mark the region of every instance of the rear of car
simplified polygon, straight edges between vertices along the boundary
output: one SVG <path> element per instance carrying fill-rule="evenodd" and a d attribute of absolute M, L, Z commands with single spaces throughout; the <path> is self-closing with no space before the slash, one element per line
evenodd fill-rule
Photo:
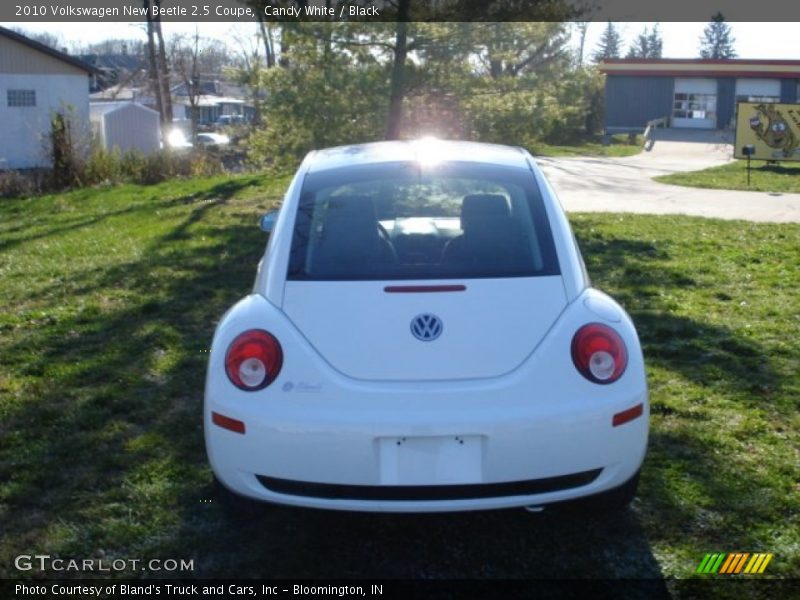
<path fill-rule="evenodd" d="M 269 501 L 324 508 L 397 511 L 467 510 L 553 503 L 616 489 L 634 479 L 643 460 L 647 437 L 647 394 L 641 350 L 631 320 L 610 298 L 588 287 L 580 256 L 560 206 L 529 155 L 520 150 L 472 144 L 440 143 L 430 146 L 396 143 L 335 149 L 309 156 L 290 187 L 257 277 L 254 293 L 232 308 L 219 324 L 212 347 L 206 389 L 206 441 L 211 464 L 221 483 L 238 494 Z"/>

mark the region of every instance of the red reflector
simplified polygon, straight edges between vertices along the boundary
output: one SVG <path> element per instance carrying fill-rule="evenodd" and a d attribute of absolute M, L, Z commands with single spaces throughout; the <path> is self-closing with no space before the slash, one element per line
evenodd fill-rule
<path fill-rule="evenodd" d="M 418 285 L 416 286 L 386 286 L 383 290 L 387 293 L 421 293 L 444 292 L 458 292 L 467 290 L 465 285 Z"/>
<path fill-rule="evenodd" d="M 637 418 L 643 414 L 643 404 L 640 404 L 614 415 L 612 421 L 612 426 L 616 427 Z"/>
<path fill-rule="evenodd" d="M 245 423 L 239 420 L 228 417 L 212 411 L 212 422 L 216 425 L 234 432 L 242 434 L 245 434 Z"/>

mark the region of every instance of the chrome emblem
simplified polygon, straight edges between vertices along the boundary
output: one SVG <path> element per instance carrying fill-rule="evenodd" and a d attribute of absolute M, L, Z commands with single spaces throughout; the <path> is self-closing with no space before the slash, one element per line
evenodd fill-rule
<path fill-rule="evenodd" d="M 441 334 L 443 330 L 443 326 L 442 322 L 437 316 L 430 314 L 422 314 L 415 317 L 412 321 L 410 327 L 412 333 L 419 341 L 432 341 L 438 338 Z"/>

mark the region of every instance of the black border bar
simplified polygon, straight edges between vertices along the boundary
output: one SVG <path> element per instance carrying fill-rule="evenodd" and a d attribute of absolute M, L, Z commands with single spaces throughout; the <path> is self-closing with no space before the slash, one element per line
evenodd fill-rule
<path fill-rule="evenodd" d="M 401 15 L 404 20 L 423 22 L 570 21 L 608 21 L 627 22 L 681 21 L 708 22 L 713 14 L 721 11 L 728 22 L 785 22 L 800 21 L 800 3 L 795 0 L 760 0 L 756 2 L 733 2 L 727 0 L 569 0 L 405 0 L 258 0 L 162 0 L 159 19 L 164 22 L 254 22 L 258 17 L 267 22 L 320 22 L 329 21 L 393 22 Z M 142 0 L 10 0 L 0 2 L 0 22 L 16 23 L 55 22 L 144 22 Z"/>

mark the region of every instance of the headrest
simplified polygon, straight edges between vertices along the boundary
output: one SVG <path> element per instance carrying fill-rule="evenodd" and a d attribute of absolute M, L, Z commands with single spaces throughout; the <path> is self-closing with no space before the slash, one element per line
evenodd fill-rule
<path fill-rule="evenodd" d="M 462 231 L 482 220 L 488 218 L 493 219 L 510 217 L 510 211 L 508 202 L 505 196 L 497 194 L 471 194 L 464 197 L 461 210 L 461 221 Z"/>
<path fill-rule="evenodd" d="M 376 222 L 376 214 L 374 202 L 372 198 L 368 196 L 338 196 L 329 199 L 328 204 L 327 219 L 363 219 Z"/>

